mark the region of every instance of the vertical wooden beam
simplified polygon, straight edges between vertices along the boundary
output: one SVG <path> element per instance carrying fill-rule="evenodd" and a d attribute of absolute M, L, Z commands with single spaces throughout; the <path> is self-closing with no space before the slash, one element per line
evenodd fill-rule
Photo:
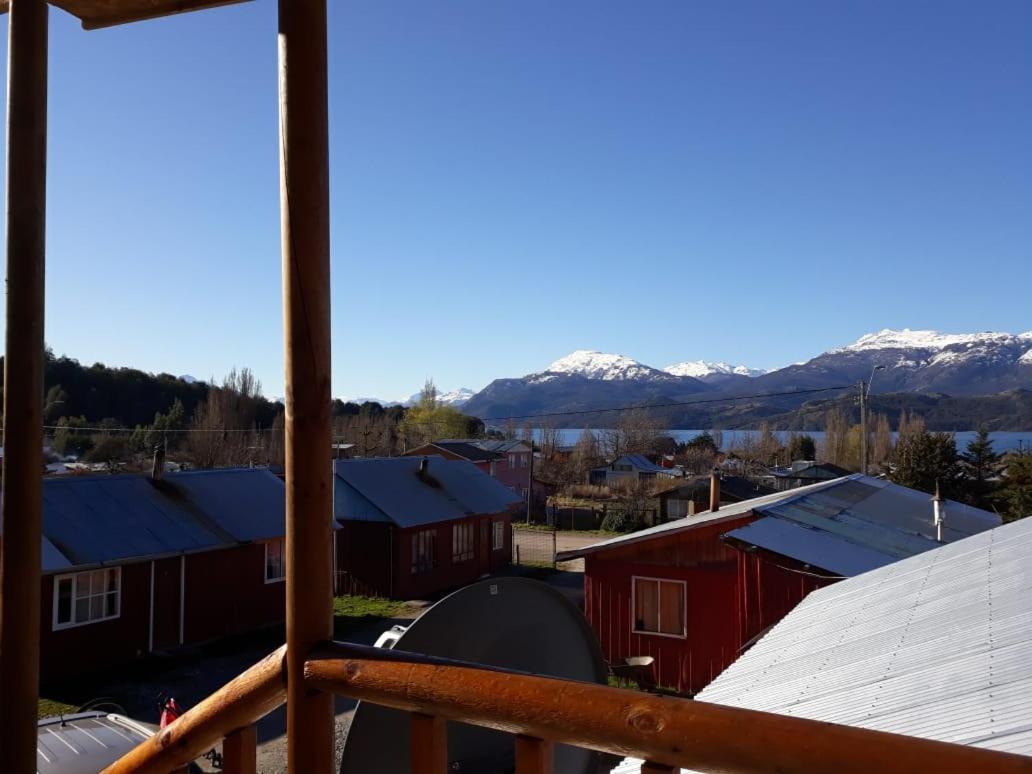
<path fill-rule="evenodd" d="M 288 771 L 328 774 L 334 762 L 333 697 L 304 686 L 303 671 L 307 653 L 315 645 L 332 637 L 332 482 L 331 453 L 329 209 L 326 0 L 279 0 L 279 68 L 281 167 L 281 211 L 286 390 L 285 431 L 287 535 L 287 698 Z"/>
<path fill-rule="evenodd" d="M 447 746 L 447 724 L 443 718 L 412 712 L 410 737 L 411 743 L 410 757 L 411 763 L 411 774 L 447 774 L 448 769 Z"/>
<path fill-rule="evenodd" d="M 257 767 L 256 758 L 257 739 L 256 726 L 252 725 L 234 731 L 225 737 L 223 744 L 223 774 L 256 774 Z"/>
<path fill-rule="evenodd" d="M 515 766 L 516 774 L 553 774 L 554 766 L 554 743 L 538 738 L 518 735 L 515 740 Z"/>
<path fill-rule="evenodd" d="M 36 720 L 39 672 L 43 410 L 43 386 L 48 14 L 47 0 L 11 0 L 9 20 L 7 148 L 6 271 L 7 286 L 4 409 L 2 508 L 4 519 L 0 566 L 0 765 L 5 771 L 28 772 L 36 770 Z"/>

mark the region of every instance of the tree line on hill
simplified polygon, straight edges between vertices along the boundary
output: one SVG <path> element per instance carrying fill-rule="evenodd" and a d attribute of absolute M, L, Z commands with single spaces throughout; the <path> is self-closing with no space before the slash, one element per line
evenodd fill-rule
<path fill-rule="evenodd" d="M 112 471 L 147 468 L 156 446 L 163 446 L 169 459 L 189 467 L 208 468 L 247 465 L 282 465 L 284 460 L 284 405 L 263 396 L 261 382 L 248 368 L 234 369 L 220 382 L 190 381 L 164 373 L 154 375 L 132 368 L 112 368 L 98 362 L 88 367 L 67 356 L 56 357 L 48 348 L 45 359 L 44 424 L 52 461 L 62 458 L 102 464 Z M 335 444 L 352 444 L 353 453 L 363 456 L 394 455 L 433 438 L 481 436 L 485 430 L 482 422 L 440 402 L 433 382 L 429 379 L 419 401 L 412 407 L 333 401 L 331 408 Z M 0 401 L 2 397 L 3 360 L 0 356 Z"/>

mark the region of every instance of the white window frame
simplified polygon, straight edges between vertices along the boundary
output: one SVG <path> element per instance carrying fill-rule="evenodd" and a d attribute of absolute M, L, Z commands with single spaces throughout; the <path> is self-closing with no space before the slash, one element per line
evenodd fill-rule
<path fill-rule="evenodd" d="M 263 574 L 265 584 L 285 582 L 286 573 L 285 538 L 277 538 L 264 542 L 264 553 Z M 282 574 L 277 577 L 269 578 L 269 545 L 277 544 L 281 546 L 280 555 L 280 565 Z"/>
<path fill-rule="evenodd" d="M 505 549 L 505 522 L 502 520 L 496 520 L 492 522 L 492 550 L 497 551 Z"/>
<path fill-rule="evenodd" d="M 55 631 L 89 625 L 117 619 L 121 613 L 122 568 L 118 567 L 96 568 L 105 572 L 112 570 L 116 572 L 115 606 L 116 610 L 114 614 L 82 621 L 76 621 L 76 608 L 78 581 L 80 576 L 89 575 L 96 570 L 62 574 L 54 577 L 53 593 L 52 628 Z M 64 580 L 70 580 L 72 584 L 71 597 L 71 620 L 63 623 L 58 621 L 60 583 Z M 106 596 L 109 592 L 105 591 L 97 595 L 91 594 L 87 597 L 100 596 Z"/>
<path fill-rule="evenodd" d="M 675 579 L 644 576 L 631 576 L 631 629 L 634 634 L 649 636 L 656 636 L 677 639 L 686 639 L 688 623 L 687 608 L 687 585 L 686 581 Z M 657 631 L 641 630 L 637 628 L 636 604 L 637 600 L 636 585 L 638 581 L 679 584 L 682 588 L 682 598 L 684 602 L 684 624 L 680 635 Z M 661 628 L 660 620 L 662 608 L 660 588 L 657 584 L 657 591 L 659 595 L 657 602 L 657 626 Z"/>

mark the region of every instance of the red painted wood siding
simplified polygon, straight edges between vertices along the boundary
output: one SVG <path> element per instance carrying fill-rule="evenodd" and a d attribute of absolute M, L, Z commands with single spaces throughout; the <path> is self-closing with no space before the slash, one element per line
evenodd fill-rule
<path fill-rule="evenodd" d="M 598 636 L 608 662 L 618 664 L 633 656 L 653 656 L 655 677 L 660 684 L 687 694 L 697 693 L 737 658 L 743 646 L 795 607 L 810 591 L 834 581 L 814 578 L 786 560 L 773 564 L 771 558 L 743 553 L 722 542 L 720 536 L 755 519 L 751 514 L 742 517 L 668 534 L 586 556 L 585 565 L 585 615 Z M 683 638 L 634 633 L 631 602 L 633 576 L 685 581 L 687 635 Z"/>
<path fill-rule="evenodd" d="M 338 578 L 353 578 L 355 582 L 348 588 L 338 588 L 339 593 L 359 593 L 403 599 L 423 599 L 470 583 L 509 564 L 511 555 L 511 519 L 508 513 L 475 517 L 406 529 L 376 522 L 349 522 L 338 532 L 337 559 Z M 437 565 L 433 570 L 412 574 L 412 536 L 421 530 L 433 530 L 436 534 Z M 452 527 L 459 523 L 469 523 L 473 531 L 473 559 L 457 563 L 452 560 Z M 495 521 L 503 523 L 503 543 L 500 549 L 492 548 L 493 525 Z"/>

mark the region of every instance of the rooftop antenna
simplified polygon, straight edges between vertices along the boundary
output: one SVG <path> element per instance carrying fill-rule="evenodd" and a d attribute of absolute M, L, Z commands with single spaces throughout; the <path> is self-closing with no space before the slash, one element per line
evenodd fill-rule
<path fill-rule="evenodd" d="M 943 531 L 946 513 L 945 510 L 945 500 L 941 495 L 939 483 L 937 478 L 934 497 L 932 498 L 933 506 L 933 520 L 936 530 L 936 540 L 941 543 L 943 542 Z"/>

